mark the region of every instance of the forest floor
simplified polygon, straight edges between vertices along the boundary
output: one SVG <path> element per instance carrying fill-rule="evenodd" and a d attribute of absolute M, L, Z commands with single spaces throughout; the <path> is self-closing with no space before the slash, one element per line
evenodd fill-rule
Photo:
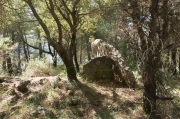
<path fill-rule="evenodd" d="M 125 86 L 118 82 L 110 81 L 103 81 L 95 82 L 86 80 L 78 76 L 79 82 L 69 82 L 66 77 L 58 75 L 59 76 L 37 77 L 33 77 L 23 80 L 19 78 L 5 77 L 0 76 L 0 119 L 36 119 L 34 118 L 43 119 L 148 119 L 148 116 L 144 112 L 142 108 L 143 102 L 142 98 L 143 92 L 142 84 L 139 82 L 136 90 L 131 89 Z M 161 113 L 166 113 L 166 118 L 168 115 L 170 119 L 180 119 L 180 112 L 173 106 L 167 102 L 164 101 L 162 104 L 168 109 L 161 110 Z M 172 84 L 174 88 L 173 87 L 174 94 L 176 98 L 177 106 L 180 101 L 180 80 L 173 80 Z"/>

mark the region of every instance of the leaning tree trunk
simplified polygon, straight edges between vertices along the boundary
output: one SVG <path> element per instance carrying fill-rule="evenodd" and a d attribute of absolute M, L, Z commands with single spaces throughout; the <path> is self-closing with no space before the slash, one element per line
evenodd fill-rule
<path fill-rule="evenodd" d="M 56 9 L 54 5 L 53 6 L 54 2 L 53 0 L 49 0 L 49 2 L 46 2 L 49 10 L 50 15 L 51 14 L 57 25 L 58 31 L 58 36 L 59 34 L 57 41 L 53 40 L 51 36 L 50 31 L 48 28 L 48 27 L 44 21 L 43 21 L 38 13 L 35 8 L 32 1 L 30 0 L 24 0 L 28 5 L 36 18 L 39 24 L 40 24 L 46 35 L 48 43 L 56 50 L 59 56 L 60 56 L 66 67 L 67 72 L 67 76 L 69 80 L 70 81 L 77 80 L 76 71 L 73 62 L 73 52 L 75 44 L 76 39 L 76 35 L 79 18 L 78 13 L 76 10 L 76 5 L 80 2 L 78 1 L 74 2 L 72 12 L 69 8 L 68 7 L 68 12 L 66 8 L 65 10 L 66 12 L 63 13 L 59 7 L 57 6 L 56 5 L 58 12 L 61 14 L 57 14 L 55 11 Z M 63 46 L 62 41 L 63 37 L 62 36 L 63 33 L 62 28 L 62 24 L 60 19 L 59 21 L 59 15 L 61 15 L 68 23 L 71 28 L 71 32 L 72 36 L 71 38 L 70 47 L 67 49 Z M 67 19 L 70 17 L 66 18 L 66 13 L 68 13 L 68 16 L 71 15 L 72 19 Z M 70 10 L 70 13 L 69 11 Z"/>

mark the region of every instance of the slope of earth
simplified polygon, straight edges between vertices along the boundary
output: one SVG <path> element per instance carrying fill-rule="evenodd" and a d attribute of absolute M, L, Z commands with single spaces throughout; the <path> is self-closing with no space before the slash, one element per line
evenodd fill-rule
<path fill-rule="evenodd" d="M 121 84 L 116 82 L 110 82 L 106 81 L 100 82 L 90 82 L 80 78 L 78 82 L 69 82 L 66 77 L 54 76 L 48 77 L 37 77 L 31 78 L 24 80 L 5 77 L 1 77 L 0 84 L 0 119 L 36 119 L 34 118 L 43 119 L 146 119 L 148 118 L 144 113 L 142 109 L 142 89 L 138 90 L 133 90 L 129 88 L 125 87 Z"/>

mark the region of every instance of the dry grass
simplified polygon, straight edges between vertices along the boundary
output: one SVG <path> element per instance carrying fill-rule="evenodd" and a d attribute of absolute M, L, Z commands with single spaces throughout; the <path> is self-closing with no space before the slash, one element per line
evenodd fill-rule
<path fill-rule="evenodd" d="M 50 76 L 54 76 L 60 74 L 66 75 L 65 68 L 65 67 L 66 66 L 62 65 L 55 67 L 53 67 L 51 63 L 47 60 L 30 60 L 28 63 L 27 67 L 26 67 L 25 71 L 22 72 L 22 76 L 20 76 L 24 79 L 26 79 L 31 77 L 35 77 Z"/>
<path fill-rule="evenodd" d="M 34 119 L 35 117 L 39 119 L 148 119 L 148 115 L 145 114 L 142 108 L 143 103 L 142 99 L 142 95 L 143 89 L 139 88 L 135 90 L 128 88 L 121 84 L 117 82 L 109 81 L 103 81 L 95 82 L 89 81 L 84 79 L 79 76 L 79 82 L 70 82 L 64 76 L 63 67 L 57 69 L 63 74 L 59 76 L 37 77 L 31 77 L 32 75 L 37 74 L 39 68 L 40 70 L 46 72 L 48 66 L 40 67 L 42 62 L 38 63 L 37 61 L 37 66 L 31 65 L 27 68 L 26 75 L 31 78 L 26 79 L 32 81 L 28 87 L 30 93 L 22 98 L 17 99 L 13 101 L 11 96 L 7 93 L 6 93 L 8 89 L 4 87 L 0 87 L 0 110 L 5 112 L 5 119 Z M 172 92 L 176 97 L 174 101 L 175 105 L 180 105 L 179 100 L 180 102 L 180 82 L 177 80 L 172 80 L 172 82 L 168 84 L 172 87 Z M 171 109 L 173 112 L 174 117 L 171 116 L 172 119 L 176 119 L 180 118 L 179 112 L 173 107 Z M 142 87 L 141 77 L 136 72 L 135 74 L 139 85 L 138 87 Z M 36 110 L 43 110 L 40 114 L 36 114 Z M 31 72 L 33 66 L 35 67 L 35 71 Z M 52 68 L 50 72 L 53 72 Z M 41 69 L 44 68 L 44 70 Z"/>
<path fill-rule="evenodd" d="M 98 82 L 90 83 L 80 78 L 80 82 L 72 83 L 68 82 L 66 78 L 61 79 L 60 81 L 58 77 L 48 77 L 46 78 L 30 78 L 31 82 L 29 86 L 30 94 L 21 99 L 16 100 L 14 103 L 10 103 L 8 106 L 4 105 L 3 108 L 6 112 L 6 117 L 10 119 L 19 119 L 17 118 L 26 119 L 32 119 L 33 112 L 39 108 L 39 107 L 43 107 L 47 110 L 51 111 L 54 115 L 41 115 L 42 119 L 72 119 L 100 119 L 98 118 L 107 119 L 129 119 L 133 118 L 134 119 L 142 117 L 145 118 L 146 116 L 142 109 L 142 94 L 137 91 L 124 87 L 116 82 Z M 12 111 L 12 107 L 19 107 L 16 109 Z M 3 98 L 8 96 L 7 94 L 3 94 Z"/>

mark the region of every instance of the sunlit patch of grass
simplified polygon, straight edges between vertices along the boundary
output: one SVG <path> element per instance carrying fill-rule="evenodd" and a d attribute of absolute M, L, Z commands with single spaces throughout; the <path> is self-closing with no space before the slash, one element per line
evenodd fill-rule
<path fill-rule="evenodd" d="M 26 79 L 26 78 L 39 76 L 49 76 L 51 71 L 50 72 L 51 68 L 51 65 L 49 61 L 45 60 L 30 60 L 28 63 L 28 64 L 24 72 L 22 72 L 22 77 Z"/>
<path fill-rule="evenodd" d="M 25 79 L 31 77 L 46 76 L 54 76 L 60 74 L 62 76 L 66 76 L 66 70 L 65 65 L 61 65 L 63 64 L 56 66 L 58 67 L 54 67 L 48 60 L 30 60 L 28 63 L 27 67 L 26 67 L 25 71 L 22 72 L 22 76 L 24 80 Z"/>

